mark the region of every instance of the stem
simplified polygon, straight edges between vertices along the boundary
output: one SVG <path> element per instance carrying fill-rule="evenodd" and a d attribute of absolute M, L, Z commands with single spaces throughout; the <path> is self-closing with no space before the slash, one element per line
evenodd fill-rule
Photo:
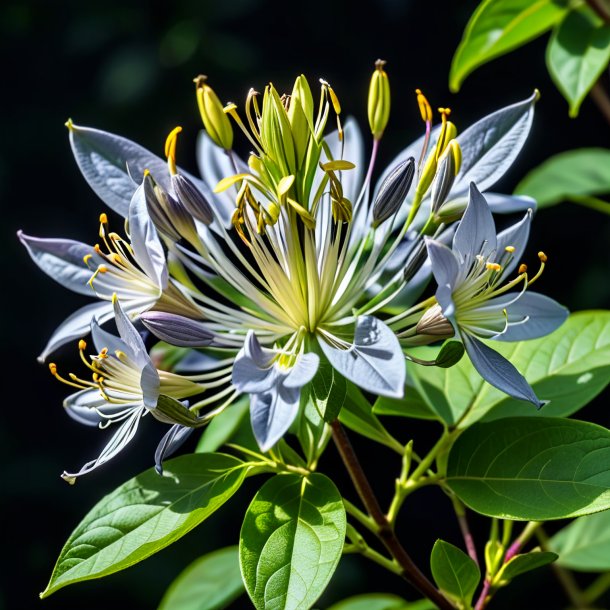
<path fill-rule="evenodd" d="M 606 573 L 601 575 L 596 579 L 593 582 L 583 593 L 583 598 L 586 603 L 591 604 L 604 594 L 610 587 L 610 573 Z"/>
<path fill-rule="evenodd" d="M 483 587 L 475 605 L 473 610 L 483 610 L 485 606 L 490 590 L 491 582 L 486 578 L 484 582 Z"/>
<path fill-rule="evenodd" d="M 607 122 L 610 123 L 610 99 L 607 94 L 599 80 L 593 86 L 590 92 L 590 96 Z"/>
<path fill-rule="evenodd" d="M 344 546 L 344 553 L 358 553 L 376 563 L 391 572 L 400 575 L 402 570 L 399 565 L 395 560 L 385 557 L 373 549 L 369 547 L 362 535 L 352 526 L 348 522 L 347 526 L 346 535 L 353 544 Z"/>
<path fill-rule="evenodd" d="M 580 195 L 571 195 L 567 197 L 566 196 L 566 200 L 579 205 L 601 212 L 605 214 L 610 215 L 610 203 L 596 197 Z"/>
<path fill-rule="evenodd" d="M 377 528 L 375 522 L 367 515 L 350 502 L 344 498 L 343 501 L 345 507 L 346 513 L 353 517 L 357 521 L 366 528 L 373 533 L 377 533 Z"/>
<path fill-rule="evenodd" d="M 479 562 L 475 545 L 474 540 L 469 528 L 465 507 L 461 501 L 456 496 L 452 495 L 451 498 L 454 509 L 458 522 L 464 541 L 468 554 L 478 566 Z"/>
<path fill-rule="evenodd" d="M 369 514 L 377 526 L 377 535 L 400 567 L 398 574 L 401 576 L 432 601 L 442 610 L 453 610 L 454 606 L 441 594 L 415 564 L 396 536 L 385 516 L 349 440 L 345 431 L 337 419 L 331 425 L 335 444 L 359 496 Z"/>
<path fill-rule="evenodd" d="M 504 558 L 504 563 L 508 563 L 521 549 L 529 540 L 540 527 L 543 523 L 532 521 L 527 524 L 522 532 L 508 549 Z"/>
<path fill-rule="evenodd" d="M 585 0 L 586 4 L 604 21 L 607 23 L 610 23 L 610 14 L 599 0 Z"/>

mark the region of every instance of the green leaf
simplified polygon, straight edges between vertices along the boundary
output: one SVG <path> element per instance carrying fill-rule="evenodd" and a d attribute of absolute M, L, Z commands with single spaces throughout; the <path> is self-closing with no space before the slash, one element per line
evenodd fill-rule
<path fill-rule="evenodd" d="M 444 343 L 435 361 L 435 365 L 442 368 L 450 368 L 459 362 L 464 355 L 465 349 L 462 342 L 453 340 L 449 340 Z"/>
<path fill-rule="evenodd" d="M 48 585 L 40 597 L 46 597 L 62 587 L 77 582 L 105 576 L 126 568 L 161 550 L 187 533 L 223 505 L 239 488 L 247 473 L 247 464 L 229 455 L 209 453 L 182 456 L 165 462 L 163 477 L 150 469 L 127 482 L 105 497 L 90 511 L 72 534 L 62 550 Z"/>
<path fill-rule="evenodd" d="M 210 452 L 214 452 L 227 442 L 230 442 L 245 420 L 248 426 L 250 425 L 248 417 L 249 409 L 249 395 L 244 395 L 231 405 L 219 414 L 214 417 L 205 429 L 200 439 L 196 449 L 196 453 Z"/>
<path fill-rule="evenodd" d="M 554 552 L 550 552 L 532 551 L 534 552 L 516 555 L 505 564 L 494 580 L 494 584 L 497 583 L 507 584 L 519 575 L 550 564 L 557 560 L 558 555 Z"/>
<path fill-rule="evenodd" d="M 339 421 L 348 428 L 374 441 L 385 445 L 401 454 L 403 451 L 403 446 L 390 435 L 372 411 L 372 407 L 357 387 L 350 383 L 347 383 L 347 397 L 344 406 L 339 415 Z"/>
<path fill-rule="evenodd" d="M 465 504 L 481 514 L 507 519 L 543 521 L 585 515 L 610 508 L 610 430 L 587 422 L 556 418 L 505 418 L 504 419 L 488 423 L 477 423 L 464 432 L 457 440 L 450 451 L 447 468 L 447 484 Z"/>
<path fill-rule="evenodd" d="M 591 515 L 578 518 L 555 534 L 549 542 L 549 548 L 559 555 L 558 564 L 569 569 L 588 572 L 604 572 L 610 570 L 610 511 L 606 511 Z"/>
<path fill-rule="evenodd" d="M 278 475 L 268 480 L 258 492 L 247 510 L 240 537 L 240 558 L 242 573 L 247 590 L 256 608 L 260 610 L 275 608 L 285 610 L 309 609 L 325 588 L 335 570 L 341 556 L 345 537 L 346 519 L 342 498 L 332 481 L 322 474 L 315 473 L 306 478 L 294 474 Z"/>
<path fill-rule="evenodd" d="M 598 79 L 610 60 L 610 26 L 606 25 L 586 6 L 570 12 L 554 32 L 547 48 L 546 61 L 549 72 L 556 85 L 569 103 L 569 115 L 573 117 L 577 116 L 581 104 L 588 92 Z"/>
<path fill-rule="evenodd" d="M 566 11 L 567 1 L 539 0 L 485 0 L 478 7 L 467 25 L 461 42 L 453 58 L 449 77 L 450 89 L 456 93 L 467 76 L 481 65 L 518 47 L 539 36 L 549 29 L 563 17 Z"/>
<path fill-rule="evenodd" d="M 447 425 L 465 428 L 483 417 L 488 420 L 520 415 L 535 417 L 557 416 L 562 417 L 572 414 L 589 402 L 610 383 L 610 311 L 590 311 L 572 314 L 562 326 L 551 334 L 534 340 L 513 343 L 493 341 L 487 343 L 512 362 L 531 384 L 537 396 L 551 402 L 539 410 L 524 402 L 509 397 L 483 380 L 466 357 L 457 364 L 449 369 L 419 366 L 408 362 L 408 372 L 425 402 Z"/>
<path fill-rule="evenodd" d="M 397 596 L 389 594 L 379 593 L 369 593 L 350 597 L 335 604 L 328 608 L 328 610 L 436 610 L 437 606 L 428 600 L 420 600 L 413 602 L 408 602 Z"/>
<path fill-rule="evenodd" d="M 527 174 L 515 189 L 515 194 L 528 195 L 536 199 L 539 208 L 546 207 L 560 203 L 573 195 L 578 196 L 589 196 L 610 193 L 610 150 L 599 148 L 583 148 L 565 152 L 555 155 Z"/>
<path fill-rule="evenodd" d="M 241 576 L 239 564 L 238 546 L 231 546 L 210 553 L 201 557 L 193 562 L 175 579 L 166 592 L 161 602 L 158 610 L 221 610 L 240 596 L 245 590 Z"/>
<path fill-rule="evenodd" d="M 375 402 L 373 406 L 373 413 L 379 415 L 409 417 L 419 419 L 432 420 L 439 419 L 438 415 L 432 411 L 416 388 L 408 385 L 405 388 L 405 396 L 401 399 L 385 397 L 379 397 Z"/>
<path fill-rule="evenodd" d="M 336 419 L 346 399 L 346 381 L 344 377 L 338 373 L 326 358 L 321 356 L 318 370 L 310 385 L 311 391 L 311 397 L 320 414 L 326 422 L 330 423 Z"/>
<path fill-rule="evenodd" d="M 469 556 L 456 546 L 438 539 L 432 549 L 430 564 L 433 577 L 440 590 L 449 598 L 458 603 L 458 608 L 470 607 L 472 598 L 480 580 L 480 572 L 478 566 Z"/>

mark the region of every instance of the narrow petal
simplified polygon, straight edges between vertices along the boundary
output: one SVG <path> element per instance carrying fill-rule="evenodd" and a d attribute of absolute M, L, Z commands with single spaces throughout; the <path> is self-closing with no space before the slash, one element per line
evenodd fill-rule
<path fill-rule="evenodd" d="M 164 474 L 162 464 L 164 459 L 169 457 L 178 450 L 194 430 L 194 428 L 190 428 L 175 424 L 169 430 L 163 437 L 156 449 L 155 454 L 155 470 L 160 475 Z"/>
<path fill-rule="evenodd" d="M 135 254 L 135 258 L 139 265 L 146 274 L 159 288 L 163 289 L 167 286 L 168 278 L 168 272 L 165 254 L 156 229 L 150 217 L 146 204 L 143 185 L 139 185 L 131 200 L 129 210 L 129 227 L 131 243 Z"/>
<path fill-rule="evenodd" d="M 140 379 L 140 386 L 142 390 L 143 402 L 147 409 L 154 409 L 157 405 L 157 400 L 159 396 L 160 386 L 160 379 L 157 370 L 150 361 L 142 368 Z"/>
<path fill-rule="evenodd" d="M 509 326 L 505 332 L 492 338 L 503 341 L 518 341 L 537 338 L 547 335 L 562 325 L 569 315 L 569 310 L 552 299 L 544 295 L 527 291 L 508 307 L 508 316 Z M 514 324 L 522 319 L 524 323 Z"/>
<path fill-rule="evenodd" d="M 90 328 L 91 322 L 95 317 L 102 323 L 112 318 L 113 314 L 112 304 L 104 301 L 87 305 L 79 309 L 63 321 L 56 329 L 42 352 L 38 357 L 38 362 L 44 362 L 50 354 L 63 345 L 71 341 L 80 339 L 88 335 Z"/>
<path fill-rule="evenodd" d="M 96 253 L 93 247 L 77 241 L 66 239 L 46 239 L 26 235 L 22 231 L 18 231 L 17 235 L 27 250 L 32 259 L 40 269 L 63 286 L 75 292 L 89 296 L 94 296 L 94 292 L 88 283 L 93 272 L 84 262 L 85 256 L 90 256 L 93 268 L 103 262 L 101 257 Z"/>
<path fill-rule="evenodd" d="M 91 335 L 95 349 L 99 354 L 105 347 L 112 355 L 119 351 L 123 351 L 134 362 L 136 362 L 136 355 L 130 346 L 125 343 L 121 338 L 101 328 L 100 324 L 105 321 L 98 318 L 91 321 Z M 112 315 L 114 315 L 114 311 L 111 304 L 109 304 Z"/>
<path fill-rule="evenodd" d="M 198 347 L 209 346 L 212 342 L 214 338 L 214 334 L 210 331 L 204 323 L 180 315 L 157 311 L 150 311 L 142 314 L 140 318 L 145 326 L 157 337 L 162 340 L 173 345 L 181 347 Z"/>
<path fill-rule="evenodd" d="M 392 330 L 380 320 L 371 316 L 362 316 L 358 318 L 353 343 L 349 349 L 339 349 L 326 342 L 322 337 L 318 336 L 318 341 L 324 353 L 334 368 L 349 380 L 366 390 L 381 395 L 399 398 L 403 396 L 406 371 L 405 360 L 399 342 Z"/>
<path fill-rule="evenodd" d="M 431 266 L 432 272 L 436 281 L 439 286 L 443 286 L 448 285 L 454 288 L 459 272 L 459 265 L 452 250 L 440 242 L 426 237 L 425 242 Z"/>
<path fill-rule="evenodd" d="M 259 368 L 266 368 L 270 366 L 275 355 L 273 351 L 262 347 L 258 339 L 253 331 L 249 331 L 244 344 L 244 351 L 247 357 L 251 358 Z"/>
<path fill-rule="evenodd" d="M 507 214 L 526 211 L 529 209 L 536 210 L 537 206 L 536 200 L 529 196 L 515 195 L 509 195 L 485 191 L 485 197 L 492 213 Z"/>
<path fill-rule="evenodd" d="M 461 254 L 464 260 L 472 260 L 475 256 L 480 255 L 487 257 L 496 250 L 497 242 L 495 224 L 487 202 L 475 184 L 471 182 L 470 187 L 468 204 L 454 236 L 453 249 Z"/>
<path fill-rule="evenodd" d="M 496 260 L 500 260 L 504 256 L 506 247 L 514 247 L 511 262 L 503 267 L 503 278 L 512 272 L 520 261 L 528 241 L 532 215 L 532 210 L 529 209 L 522 220 L 512 225 L 498 234 L 497 241 L 497 251 Z"/>
<path fill-rule="evenodd" d="M 287 431 L 298 414 L 300 395 L 298 390 L 279 392 L 277 388 L 273 388 L 265 393 L 252 394 L 250 404 L 250 413 L 253 432 L 261 451 L 265 452 L 275 445 Z"/>
<path fill-rule="evenodd" d="M 477 339 L 463 332 L 462 337 L 466 351 L 474 367 L 488 383 L 514 398 L 530 402 L 538 409 L 546 403 L 537 398 L 527 381 L 507 359 Z"/>
<path fill-rule="evenodd" d="M 110 405 L 101 395 L 97 389 L 92 388 L 79 391 L 69 396 L 65 399 L 63 404 L 69 416 L 76 421 L 82 424 L 90 426 L 98 426 L 104 419 L 97 410 L 104 407 L 111 406 L 117 413 L 125 409 L 125 405 Z"/>
<path fill-rule="evenodd" d="M 150 362 L 147 352 L 142 339 L 140 335 L 123 309 L 117 297 L 113 298 L 113 308 L 115 317 L 115 321 L 120 337 L 129 347 L 135 357 L 136 362 L 143 367 Z"/>

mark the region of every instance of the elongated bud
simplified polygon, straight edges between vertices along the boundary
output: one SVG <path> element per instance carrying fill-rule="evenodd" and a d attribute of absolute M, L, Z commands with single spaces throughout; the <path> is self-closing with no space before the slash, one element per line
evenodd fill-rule
<path fill-rule="evenodd" d="M 284 175 L 297 174 L 297 155 L 291 126 L 286 109 L 278 93 L 273 85 L 269 84 L 265 89 L 263 97 L 260 135 L 265 153 L 279 166 Z"/>
<path fill-rule="evenodd" d="M 386 62 L 380 59 L 375 62 L 375 70 L 372 75 L 369 88 L 368 103 L 368 118 L 371 131 L 375 140 L 380 140 L 388 122 L 390 113 L 390 104 L 391 98 L 390 93 L 389 80 L 387 74 L 384 69 Z"/>
<path fill-rule="evenodd" d="M 207 77 L 202 74 L 195 78 L 197 100 L 202 120 L 207 133 L 214 142 L 220 147 L 226 150 L 231 150 L 233 142 L 233 132 L 231 124 L 227 115 L 225 114 L 223 106 L 213 90 L 206 82 Z"/>
<path fill-rule="evenodd" d="M 211 224 L 213 220 L 213 212 L 209 203 L 202 193 L 193 183 L 190 179 L 180 174 L 176 174 L 172 176 L 172 186 L 177 197 L 180 202 L 193 217 L 207 225 Z"/>
<path fill-rule="evenodd" d="M 441 338 L 442 337 L 448 338 L 454 336 L 455 332 L 451 323 L 443 314 L 441 307 L 437 304 L 436 304 L 426 310 L 426 311 L 419 321 L 416 327 L 417 334 L 430 335 Z"/>
<path fill-rule="evenodd" d="M 210 345 L 214 338 L 213 334 L 205 325 L 200 322 L 180 315 L 158 311 L 148 311 L 141 314 L 141 319 L 144 325 L 158 338 L 172 345 L 180 347 L 202 347 Z"/>
<path fill-rule="evenodd" d="M 411 157 L 397 165 L 387 178 L 383 182 L 373 205 L 373 228 L 377 226 L 395 214 L 403 203 L 406 198 L 412 183 L 415 171 L 415 162 L 413 157 Z"/>
<path fill-rule="evenodd" d="M 450 141 L 445 150 L 438 159 L 438 164 L 436 174 L 431 189 L 431 198 L 432 212 L 436 213 L 440 208 L 447 198 L 453 185 L 461 163 L 461 149 L 456 139 Z"/>

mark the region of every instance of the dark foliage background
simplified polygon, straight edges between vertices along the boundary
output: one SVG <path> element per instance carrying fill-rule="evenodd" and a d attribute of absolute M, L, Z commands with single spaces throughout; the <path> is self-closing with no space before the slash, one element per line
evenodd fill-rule
<path fill-rule="evenodd" d="M 185 127 L 179 150 L 180 163 L 194 170 L 194 139 L 200 127 L 191 78 L 203 71 L 222 99 L 241 103 L 251 85 L 261 89 L 270 79 L 280 89 L 288 89 L 297 73 L 329 79 L 341 98 L 344 111 L 366 126 L 366 93 L 373 62 L 379 57 L 387 59 L 393 95 L 392 119 L 380 153 L 383 164 L 421 130 L 413 89 L 420 86 L 435 106 L 452 106 L 454 122 L 463 127 L 494 108 L 527 97 L 535 86 L 543 92 L 529 145 L 498 190 L 510 191 L 524 173 L 554 153 L 580 146 L 607 146 L 610 129 L 587 100 L 577 121 L 568 119 L 566 103 L 552 86 L 544 66 L 544 41 L 537 42 L 474 73 L 457 96 L 447 92 L 449 62 L 477 1 L 379 0 L 358 5 L 348 0 L 313 0 L 297 3 L 257 0 L 179 0 L 159 2 L 4 0 L 0 6 L 0 56 L 2 60 L 0 183 L 2 270 L 2 417 L 0 427 L 3 568 L 0 572 L 0 608 L 155 608 L 168 584 L 189 562 L 208 550 L 238 542 L 240 518 L 261 480 L 251 480 L 223 512 L 168 549 L 140 565 L 106 579 L 69 587 L 41 603 L 38 599 L 64 541 L 83 515 L 102 496 L 150 465 L 160 430 L 150 421 L 120 459 L 71 488 L 58 478 L 64 468 L 76 468 L 99 452 L 104 434 L 78 426 L 63 413 L 61 403 L 66 391 L 34 359 L 54 327 L 83 301 L 38 272 L 15 237 L 17 228 L 38 236 L 64 236 L 86 241 L 94 240 L 102 205 L 82 179 L 70 153 L 64 122 L 68 119 L 128 136 L 161 155 L 166 133 L 178 123 Z M 533 253 L 543 248 L 551 259 L 540 288 L 574 309 L 610 307 L 609 218 L 567 204 L 539 213 L 530 242 Z M 461 544 L 447 501 L 433 489 L 416 495 L 398 532 L 415 558 L 424 567 L 436 536 Z M 355 592 L 391 590 L 413 600 L 417 596 L 400 581 L 356 557 L 345 559 L 318 607 Z M 494 601 L 493 608 L 512 608 L 517 598 L 526 607 L 536 607 L 541 595 L 547 609 L 566 605 L 548 569 L 522 577 Z M 358 442 L 366 458 L 366 468 L 385 503 L 400 465 L 393 455 Z M 394 421 L 401 439 L 416 433 L 421 448 L 438 432 L 433 425 Z M 610 426 L 607 393 L 579 415 Z M 336 480 L 351 498 L 350 487 L 331 447 L 321 464 L 323 470 L 339 472 Z M 70 346 L 56 357 L 66 368 L 75 351 Z M 482 521 L 472 518 L 480 541 L 486 533 Z M 234 607 L 250 607 L 244 597 Z"/>

